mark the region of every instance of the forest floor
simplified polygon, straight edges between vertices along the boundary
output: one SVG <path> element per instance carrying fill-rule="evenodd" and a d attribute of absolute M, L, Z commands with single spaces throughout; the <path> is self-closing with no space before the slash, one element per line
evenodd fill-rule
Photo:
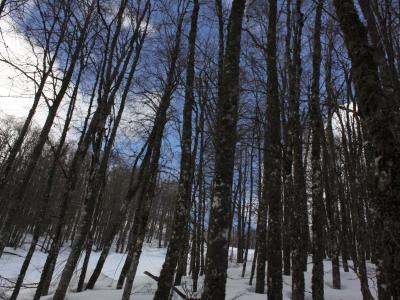
<path fill-rule="evenodd" d="M 121 300 L 122 290 L 115 290 L 116 283 L 126 255 L 118 253 L 111 253 L 107 259 L 102 273 L 94 290 L 77 293 L 73 292 L 78 280 L 77 275 L 73 279 L 70 290 L 66 299 L 73 300 Z M 157 286 L 155 281 L 143 274 L 144 270 L 158 276 L 167 250 L 146 245 L 143 250 L 133 288 L 131 299 L 140 300 L 147 300 L 152 299 Z M 251 251 L 247 265 L 246 277 L 241 278 L 242 266 L 233 262 L 229 263 L 226 300 L 238 299 L 242 300 L 247 299 L 251 300 L 266 299 L 266 295 L 254 294 L 254 286 L 248 285 L 252 258 Z M 331 261 L 324 261 L 325 279 L 325 300 L 353 300 L 362 299 L 359 280 L 352 269 L 346 274 L 341 267 L 341 278 L 342 288 L 338 290 L 333 289 L 331 283 Z M 1 291 L 0 299 L 11 292 L 10 286 L 17 276 L 27 250 L 7 248 L 0 261 L 0 287 Z M 35 284 L 39 281 L 41 269 L 46 259 L 46 254 L 40 251 L 36 251 L 24 281 L 24 286 L 18 299 L 25 300 L 32 299 L 35 289 Z M 57 263 L 51 291 L 56 288 L 57 280 L 60 276 L 70 248 L 66 247 L 61 253 Z M 284 300 L 291 299 L 291 276 L 283 276 Z M 376 289 L 374 280 L 375 274 L 374 265 L 367 264 L 371 293 L 376 296 Z M 308 270 L 305 274 L 306 286 L 306 299 L 311 299 L 311 272 L 312 266 L 309 262 Z M 93 252 L 90 259 L 87 280 L 94 267 L 101 252 Z M 180 288 L 188 295 L 195 296 L 190 294 L 191 286 L 191 280 L 188 276 Z M 77 269 L 78 272 L 84 257 L 81 257 L 80 263 Z M 52 299 L 50 295 L 40 299 Z M 199 284 L 200 292 L 202 287 L 201 278 Z M 176 295 L 175 299 L 179 299 Z"/>

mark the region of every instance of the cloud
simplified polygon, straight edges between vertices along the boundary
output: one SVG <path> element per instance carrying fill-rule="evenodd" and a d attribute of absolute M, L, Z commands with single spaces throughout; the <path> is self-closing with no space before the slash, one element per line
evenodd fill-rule
<path fill-rule="evenodd" d="M 0 118 L 10 118 L 16 121 L 21 122 L 25 121 L 33 102 L 36 89 L 36 85 L 32 78 L 38 79 L 38 72 L 43 62 L 42 50 L 28 43 L 26 39 L 15 30 L 11 19 L 7 17 L 0 19 L 1 36 L 0 45 L 0 88 Z M 77 100 L 71 127 L 76 128 L 80 128 L 86 115 L 88 104 L 87 96 L 78 92 Z M 62 129 L 70 101 L 70 97 L 66 95 L 63 100 L 58 111 L 51 133 L 52 137 L 58 137 Z M 33 124 L 41 128 L 44 124 L 48 114 L 48 104 L 42 96 L 33 119 Z M 44 93 L 49 101 L 53 99 L 61 85 L 61 80 L 53 80 L 49 78 L 45 86 Z M 62 78 L 62 72 L 58 69 L 59 65 L 56 60 L 53 73 L 57 78 Z M 78 139 L 78 134 L 77 130 L 71 130 L 69 139 Z M 71 95 L 74 86 L 71 82 L 67 95 Z"/>
<path fill-rule="evenodd" d="M 32 49 L 28 43 L 13 30 L 12 22 L 7 16 L 0 20 L 1 35 L 0 50 L 1 59 L 4 59 L 15 65 L 15 67 L 3 61 L 0 64 L 0 111 L 6 115 L 19 120 L 24 120 L 28 114 L 30 108 L 33 102 L 35 87 L 34 83 L 21 72 L 22 71 L 31 76 L 35 76 L 35 66 L 38 62 L 36 57 L 33 54 Z M 48 111 L 46 103 L 43 100 L 39 105 L 34 120 L 38 125 L 43 125 Z M 17 68 L 21 68 L 20 72 Z"/>

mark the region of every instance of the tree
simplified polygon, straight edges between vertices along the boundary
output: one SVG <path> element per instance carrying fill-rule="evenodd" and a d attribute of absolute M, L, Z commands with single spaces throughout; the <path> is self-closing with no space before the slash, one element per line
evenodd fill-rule
<path fill-rule="evenodd" d="M 400 254 L 400 247 L 398 243 L 400 231 L 400 222 L 398 206 L 398 197 L 400 189 L 400 148 L 398 134 L 398 117 L 396 111 L 398 104 L 394 98 L 384 93 L 381 87 L 377 64 L 374 58 L 374 48 L 369 44 L 366 30 L 359 17 L 352 0 L 334 0 L 340 26 L 344 34 L 344 39 L 353 67 L 352 71 L 359 110 L 362 122 L 366 129 L 365 144 L 371 143 L 374 151 L 375 173 L 375 187 L 374 191 L 376 200 L 374 204 L 377 210 L 379 220 L 383 225 L 383 250 L 382 259 L 378 265 L 378 269 L 383 273 L 385 289 L 388 297 L 396 298 L 400 297 L 400 286 L 398 282 L 400 275 L 400 265 L 396 262 Z"/>
<path fill-rule="evenodd" d="M 197 29 L 197 22 L 199 11 L 199 2 L 195 0 L 193 6 L 191 20 L 191 27 L 189 35 L 189 45 L 186 80 L 185 91 L 185 98 L 181 148 L 182 150 L 178 197 L 176 204 L 174 222 L 171 237 L 166 256 L 160 275 L 158 283 L 158 288 L 153 299 L 164 299 L 168 297 L 173 283 L 173 276 L 181 251 L 184 246 L 182 242 L 185 240 L 186 232 L 186 227 L 188 220 L 190 207 L 192 179 L 192 170 L 193 166 L 192 159 L 196 159 L 191 157 L 192 152 L 191 148 L 192 132 L 192 111 L 194 103 L 194 94 L 193 90 L 195 73 L 195 48 Z"/>
<path fill-rule="evenodd" d="M 50 108 L 44 125 L 42 129 L 38 140 L 33 150 L 32 155 L 17 193 L 14 196 L 15 201 L 12 202 L 2 229 L 0 237 L 0 254 L 2 253 L 9 237 L 9 235 L 13 220 L 17 214 L 30 181 L 48 137 L 59 107 L 64 97 L 71 82 L 74 71 L 81 55 L 81 53 L 88 35 L 89 30 L 92 18 L 92 13 L 94 5 L 94 0 L 87 6 L 87 12 L 83 20 L 83 22 L 78 33 L 78 38 L 76 46 L 73 50 L 70 60 L 60 87 Z M 11 166 L 15 158 L 15 157 L 8 161 L 1 181 L 0 192 L 6 183 L 7 175 L 10 174 L 6 172 Z M 29 118 L 32 118 L 36 108 L 39 94 L 35 98 L 31 111 L 26 122 L 25 121 L 24 129 L 29 126 Z M 23 137 L 22 133 L 14 146 L 14 150 L 19 151 L 19 143 Z M 41 81 L 44 84 L 46 77 Z"/>
<path fill-rule="evenodd" d="M 228 256 L 228 233 L 230 224 L 231 204 L 231 195 L 236 137 L 236 130 L 239 93 L 239 76 L 240 46 L 243 16 L 245 5 L 245 0 L 233 0 L 228 27 L 228 33 L 226 47 L 223 62 L 223 67 L 220 85 L 220 94 L 218 98 L 217 115 L 217 120 L 215 152 L 215 169 L 213 193 L 208 231 L 208 245 L 205 272 L 204 290 L 202 296 L 202 300 L 211 299 L 221 299 L 225 297 L 225 286 L 226 284 Z"/>
<path fill-rule="evenodd" d="M 282 214 L 281 171 L 281 163 L 282 155 L 281 150 L 280 101 L 278 89 L 278 78 L 276 62 L 277 58 L 276 40 L 277 30 L 277 0 L 269 0 L 269 20 L 267 38 L 267 70 L 268 74 L 267 85 L 267 107 L 265 115 L 264 142 L 264 171 L 263 194 L 263 200 L 269 205 L 268 232 L 268 242 L 269 246 L 268 253 L 268 270 L 267 277 L 268 289 L 267 291 L 269 299 L 282 299 Z"/>
<path fill-rule="evenodd" d="M 187 8 L 187 3 L 181 3 L 177 7 L 177 25 L 172 46 L 169 50 L 169 56 L 167 77 L 164 88 L 154 122 L 154 124 L 149 136 L 147 149 L 139 172 L 138 187 L 138 204 L 136 208 L 131 234 L 135 239 L 132 244 L 132 255 L 129 267 L 126 274 L 126 281 L 123 293 L 122 299 L 129 299 L 139 260 L 146 232 L 147 224 L 149 216 L 151 203 L 154 196 L 158 167 L 164 130 L 167 120 L 167 111 L 171 102 L 173 93 L 176 87 L 176 75 L 178 67 L 178 59 L 180 54 L 181 40 L 182 35 L 184 18 Z"/>
<path fill-rule="evenodd" d="M 304 18 L 301 10 L 302 0 L 297 0 L 295 6 L 295 24 L 293 42 L 293 57 L 289 62 L 289 70 L 288 74 L 289 84 L 289 105 L 288 127 L 291 132 L 288 134 L 293 144 L 293 159 L 292 163 L 293 181 L 293 190 L 298 192 L 298 196 L 293 199 L 292 230 L 293 243 L 292 248 L 292 289 L 293 299 L 304 300 L 304 291 L 305 287 L 304 278 L 304 273 L 307 269 L 308 243 L 308 218 L 306 188 L 305 175 L 305 167 L 303 164 L 303 152 L 302 131 L 300 119 L 300 98 L 302 66 L 301 56 L 302 46 L 301 42 Z M 295 225 L 300 223 L 300 227 Z"/>
<path fill-rule="evenodd" d="M 313 236 L 312 247 L 313 251 L 312 290 L 312 295 L 314 300 L 319 299 L 324 299 L 324 285 L 323 262 L 324 250 L 323 223 L 324 212 L 322 174 L 321 163 L 321 133 L 323 130 L 322 120 L 320 110 L 320 100 L 319 96 L 320 78 L 321 56 L 321 20 L 323 5 L 323 1 L 318 1 L 316 8 L 313 42 L 314 41 L 312 63 L 313 68 L 311 88 L 310 107 L 310 118 L 312 134 L 312 150 L 311 154 L 312 170 L 312 228 Z"/>

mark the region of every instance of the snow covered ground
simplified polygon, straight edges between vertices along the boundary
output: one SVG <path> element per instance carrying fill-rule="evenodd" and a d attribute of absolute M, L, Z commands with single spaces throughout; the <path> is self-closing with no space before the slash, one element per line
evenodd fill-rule
<path fill-rule="evenodd" d="M 74 289 L 77 283 L 77 276 L 74 277 L 67 299 L 74 300 L 121 300 L 122 290 L 115 290 L 116 283 L 125 258 L 123 254 L 114 253 L 109 255 L 95 290 L 75 294 Z M 147 300 L 152 298 L 156 288 L 156 282 L 142 273 L 148 271 L 155 275 L 159 274 L 167 250 L 153 247 L 146 245 L 143 250 L 134 284 L 131 299 L 140 300 Z M 241 275 L 242 266 L 233 262 L 229 262 L 226 299 L 243 299 L 257 300 L 266 299 L 266 295 L 254 294 L 254 286 L 248 285 L 252 256 L 252 252 L 250 255 L 246 275 L 243 279 Z M 360 284 L 356 274 L 351 270 L 347 274 L 341 269 L 342 290 L 333 290 L 331 284 L 331 262 L 326 260 L 324 265 L 325 275 L 325 300 L 354 300 L 361 299 Z M 10 293 L 4 286 L 8 284 L 6 279 L 14 281 L 17 276 L 25 255 L 26 251 L 22 249 L 16 249 L 6 248 L 6 251 L 17 254 L 13 255 L 5 253 L 0 260 L 0 270 L 2 293 Z M 28 287 L 22 290 L 18 299 L 25 300 L 32 299 L 35 289 L 31 287 L 40 279 L 40 272 L 47 255 L 37 250 L 28 271 L 24 283 Z M 68 255 L 68 248 L 64 248 L 58 260 L 52 287 L 54 289 Z M 291 299 L 291 276 L 283 276 L 284 299 Z M 305 275 L 306 285 L 306 299 L 311 299 L 311 263 Z M 373 264 L 368 264 L 368 268 L 370 280 L 370 287 L 372 294 L 376 295 L 374 280 L 374 268 Z M 88 277 L 94 268 L 100 253 L 93 252 L 89 264 Z M 182 287 L 183 290 L 190 291 L 190 277 L 186 278 Z M 50 295 L 41 299 L 52 299 Z M 81 267 L 82 258 L 77 270 Z M 199 290 L 203 286 L 200 281 Z"/>

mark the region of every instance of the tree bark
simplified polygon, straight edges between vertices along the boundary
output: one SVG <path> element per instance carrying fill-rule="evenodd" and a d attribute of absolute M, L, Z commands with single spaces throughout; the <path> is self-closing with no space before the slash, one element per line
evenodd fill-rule
<path fill-rule="evenodd" d="M 269 12 L 268 16 L 269 20 L 267 38 L 267 47 L 266 51 L 267 57 L 267 70 L 268 74 L 267 87 L 267 107 L 265 115 L 264 144 L 264 170 L 263 199 L 269 206 L 268 231 L 268 240 L 269 244 L 268 255 L 267 281 L 268 285 L 268 299 L 273 299 L 277 300 L 282 299 L 282 205 L 281 178 L 281 163 L 282 159 L 281 146 L 280 101 L 278 87 L 277 60 L 277 48 L 276 44 L 277 26 L 277 0 L 269 0 Z"/>
<path fill-rule="evenodd" d="M 254 124 L 252 138 L 252 142 L 251 147 L 249 169 L 250 167 L 249 174 L 250 178 L 249 205 L 248 213 L 247 228 L 246 244 L 245 248 L 244 259 L 242 270 L 242 278 L 245 276 L 248 257 L 249 247 L 250 249 L 251 235 L 251 222 L 253 203 L 253 189 L 254 185 L 253 170 L 254 150 L 254 146 L 255 130 L 256 124 Z"/>
<path fill-rule="evenodd" d="M 199 2 L 195 0 L 193 6 L 191 21 L 191 27 L 189 35 L 189 47 L 187 69 L 187 74 L 185 90 L 185 97 L 182 136 L 182 147 L 181 162 L 179 183 L 178 198 L 176 203 L 176 207 L 172 235 L 168 247 L 166 257 L 159 277 L 158 286 L 154 299 L 159 300 L 168 298 L 172 288 L 174 271 L 178 262 L 179 255 L 186 235 L 185 229 L 189 219 L 190 204 L 192 180 L 192 160 L 196 157 L 191 157 L 192 123 L 192 108 L 194 104 L 194 97 L 195 57 L 195 47 L 197 31 L 197 22 L 199 11 Z M 194 242 L 191 246 L 195 249 Z"/>
<path fill-rule="evenodd" d="M 324 138 L 324 153 L 327 175 L 328 177 L 326 181 L 326 191 L 330 191 L 332 193 L 326 193 L 326 198 L 330 197 L 331 199 L 330 228 L 330 239 L 332 250 L 332 285 L 334 289 L 341 289 L 339 256 L 340 254 L 339 239 L 340 229 L 340 221 L 338 207 L 339 191 L 338 187 L 339 183 L 337 179 L 338 175 L 336 167 L 336 162 L 337 156 L 335 150 L 335 144 L 332 123 L 334 108 L 334 97 L 332 77 L 332 63 L 333 39 L 331 29 L 328 32 L 328 45 L 325 71 L 326 75 L 325 83 L 327 92 L 327 115 L 326 138 Z"/>
<path fill-rule="evenodd" d="M 220 84 L 220 95 L 218 99 L 218 106 L 216 135 L 215 146 L 215 170 L 214 189 L 210 214 L 208 238 L 208 248 L 206 262 L 204 289 L 202 296 L 202 300 L 211 299 L 221 299 L 225 298 L 225 289 L 227 273 L 228 253 L 228 234 L 230 223 L 231 194 L 233 173 L 234 158 L 236 139 L 236 127 L 238 110 L 239 90 L 239 70 L 242 23 L 245 5 L 245 0 L 234 0 L 232 4 L 231 13 L 229 19 L 228 34 L 223 66 L 222 82 Z"/>
<path fill-rule="evenodd" d="M 321 161 L 321 133 L 323 130 L 322 119 L 320 111 L 320 99 L 319 95 L 320 77 L 321 55 L 321 43 L 320 39 L 321 33 L 321 20 L 323 4 L 322 0 L 317 1 L 313 39 L 313 49 L 312 64 L 313 68 L 312 75 L 310 106 L 310 116 L 312 135 L 312 148 L 311 152 L 312 174 L 312 230 L 313 234 L 312 247 L 313 251 L 312 290 L 312 294 L 313 300 L 319 300 L 324 299 L 324 273 L 323 268 L 324 246 L 324 220 L 323 185 L 321 180 L 322 176 Z"/>
<path fill-rule="evenodd" d="M 177 28 L 175 35 L 174 45 L 170 52 L 171 58 L 166 83 L 159 107 L 157 112 L 152 131 L 150 134 L 147 151 L 140 170 L 143 181 L 138 182 L 141 184 L 138 200 L 138 205 L 136 209 L 132 232 L 134 239 L 132 246 L 132 260 L 126 276 L 126 282 L 122 298 L 124 300 L 129 300 L 141 253 L 152 199 L 155 191 L 156 179 L 164 129 L 167 121 L 167 111 L 170 105 L 173 93 L 175 89 L 177 62 L 180 53 L 180 49 L 183 23 L 185 12 L 179 12 Z"/>
<path fill-rule="evenodd" d="M 302 71 L 302 67 L 301 54 L 302 50 L 301 43 L 304 18 L 301 10 L 302 0 L 297 0 L 295 6 L 295 23 L 293 43 L 293 57 L 289 66 L 289 114 L 288 125 L 292 130 L 293 156 L 292 168 L 293 176 L 293 190 L 298 192 L 298 196 L 293 199 L 293 212 L 292 217 L 293 219 L 291 228 L 293 240 L 292 251 L 292 297 L 296 300 L 303 300 L 305 287 L 303 272 L 307 270 L 308 247 L 309 233 L 307 199 L 305 177 L 305 167 L 303 163 L 303 143 L 301 123 L 300 120 L 300 83 Z"/>
<path fill-rule="evenodd" d="M 380 221 L 383 225 L 383 254 L 378 266 L 383 273 L 385 279 L 384 283 L 387 297 L 400 298 L 400 265 L 399 261 L 400 253 L 400 218 L 399 207 L 400 179 L 400 146 L 398 133 L 399 129 L 396 100 L 384 93 L 381 87 L 376 63 L 374 59 L 374 50 L 369 44 L 366 30 L 359 17 L 352 0 L 335 0 L 334 2 L 340 25 L 353 67 L 352 71 L 361 119 L 366 130 L 365 143 L 371 143 L 374 150 L 375 174 L 375 188 L 376 198 L 375 205 Z"/>

